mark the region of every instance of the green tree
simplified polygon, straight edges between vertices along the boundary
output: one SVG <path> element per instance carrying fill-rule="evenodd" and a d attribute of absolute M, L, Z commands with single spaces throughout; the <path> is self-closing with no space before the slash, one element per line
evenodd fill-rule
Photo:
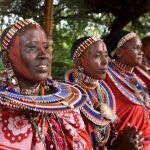
<path fill-rule="evenodd" d="M 119 29 L 125 29 L 134 31 L 142 37 L 150 33 L 150 0 L 135 0 L 137 1 L 129 0 L 100 0 L 102 1 L 94 0 L 56 0 L 54 4 L 54 10 L 53 41 L 53 56 L 52 75 L 57 78 L 62 78 L 64 74 L 67 69 L 72 67 L 70 52 L 71 46 L 74 41 L 78 38 L 84 36 L 96 35 L 102 37 L 112 31 Z M 7 25 L 18 20 L 21 18 L 33 18 L 43 26 L 44 26 L 44 17 L 45 5 L 44 0 L 29 0 L 31 1 L 23 0 L 7 0 L 7 9 L 2 11 L 0 10 L 0 15 L 1 27 L 4 23 Z M 8 20 L 7 24 L 4 19 L 4 16 L 7 16 Z M 0 9 L 2 6 L 0 4 Z M 2 0 L 0 1 L 6 1 Z"/>

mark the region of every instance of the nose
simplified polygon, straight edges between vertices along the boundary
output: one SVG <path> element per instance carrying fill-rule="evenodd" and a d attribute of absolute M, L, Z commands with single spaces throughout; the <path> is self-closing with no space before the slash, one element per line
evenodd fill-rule
<path fill-rule="evenodd" d="M 49 50 L 44 48 L 43 46 L 39 46 L 38 55 L 39 57 L 45 59 L 43 58 L 48 58 L 50 54 L 50 51 Z"/>
<path fill-rule="evenodd" d="M 138 52 L 138 54 L 143 56 L 143 51 L 140 49 Z"/>
<path fill-rule="evenodd" d="M 101 59 L 101 64 L 103 65 L 107 65 L 108 63 L 108 58 L 106 56 L 102 56 Z"/>

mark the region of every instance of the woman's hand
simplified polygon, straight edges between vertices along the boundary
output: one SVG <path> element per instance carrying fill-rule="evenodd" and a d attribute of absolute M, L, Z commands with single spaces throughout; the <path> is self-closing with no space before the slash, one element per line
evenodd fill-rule
<path fill-rule="evenodd" d="M 119 133 L 117 139 L 113 142 L 112 147 L 108 148 L 110 150 L 142 150 L 143 146 L 142 143 L 144 139 L 142 136 L 142 132 L 137 130 L 137 128 L 133 126 L 129 126 L 131 125 L 129 123 L 124 130 Z"/>

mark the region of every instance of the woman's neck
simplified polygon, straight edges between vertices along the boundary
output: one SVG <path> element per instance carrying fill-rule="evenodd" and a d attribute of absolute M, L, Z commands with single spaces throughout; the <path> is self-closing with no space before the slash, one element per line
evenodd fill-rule
<path fill-rule="evenodd" d="M 25 89 L 34 89 L 36 87 L 38 87 L 36 86 L 40 83 L 39 82 L 27 81 L 28 80 L 23 81 L 25 80 L 18 80 L 19 87 Z"/>
<path fill-rule="evenodd" d="M 17 76 L 16 77 L 18 81 L 18 86 L 20 90 L 20 93 L 26 95 L 38 95 L 40 91 L 40 82 L 38 81 L 29 80 L 22 78 L 21 78 Z"/>
<path fill-rule="evenodd" d="M 132 73 L 134 69 L 134 67 L 129 66 L 120 62 L 115 60 L 115 61 L 112 62 L 118 69 L 124 72 L 128 73 Z"/>
<path fill-rule="evenodd" d="M 75 69 L 74 74 L 73 72 L 73 76 L 74 78 L 76 83 L 83 87 L 91 89 L 89 88 L 93 88 L 92 89 L 98 86 L 99 81 L 98 80 L 91 77 L 81 72 L 80 71 Z"/>

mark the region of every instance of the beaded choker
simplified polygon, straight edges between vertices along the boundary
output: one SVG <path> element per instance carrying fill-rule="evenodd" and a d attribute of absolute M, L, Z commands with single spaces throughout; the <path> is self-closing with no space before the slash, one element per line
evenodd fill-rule
<path fill-rule="evenodd" d="M 99 81 L 93 78 L 88 76 L 81 72 L 76 69 L 74 69 L 73 72 L 73 78 L 75 79 L 75 83 L 79 83 L 77 84 L 79 85 L 86 89 L 95 89 L 98 85 Z"/>
<path fill-rule="evenodd" d="M 121 63 L 122 62 L 114 61 L 113 60 L 113 64 L 118 67 L 116 68 L 119 69 L 121 71 L 128 73 L 132 73 L 134 69 L 133 67 L 129 66 L 126 65 Z"/>
<path fill-rule="evenodd" d="M 84 74 L 79 71 L 77 70 L 79 69 L 72 69 L 68 70 L 65 74 L 65 81 L 73 82 L 85 88 L 86 89 L 95 89 L 98 85 L 99 81 Z"/>
<path fill-rule="evenodd" d="M 39 93 L 40 89 L 40 84 L 38 84 L 35 88 L 29 89 L 25 89 L 21 88 L 20 91 L 18 89 L 18 94 L 19 93 L 23 95 L 33 95 L 37 93 Z M 17 92 L 17 89 L 15 89 L 16 90 Z"/>

